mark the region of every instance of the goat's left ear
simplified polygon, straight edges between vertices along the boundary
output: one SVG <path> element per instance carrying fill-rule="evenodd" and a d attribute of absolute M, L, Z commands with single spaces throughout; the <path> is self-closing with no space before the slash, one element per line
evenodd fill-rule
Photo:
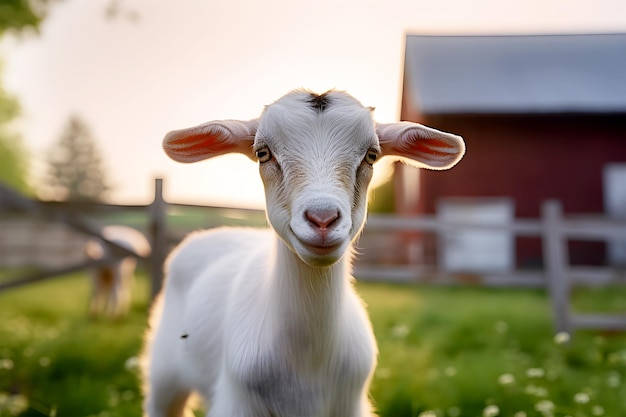
<path fill-rule="evenodd" d="M 384 156 L 390 155 L 396 157 L 404 162 L 414 166 L 439 170 L 451 168 L 462 158 L 465 152 L 465 145 L 462 137 L 410 122 L 399 122 L 386 124 L 378 124 L 376 130 L 381 148 Z"/>
<path fill-rule="evenodd" d="M 189 163 L 198 161 L 233 152 L 241 153 L 254 160 L 254 153 L 252 147 L 258 124 L 258 119 L 248 121 L 228 120 L 210 122 L 190 128 L 172 131 L 165 136 L 163 143 L 164 150 L 169 157 L 178 162 Z"/>

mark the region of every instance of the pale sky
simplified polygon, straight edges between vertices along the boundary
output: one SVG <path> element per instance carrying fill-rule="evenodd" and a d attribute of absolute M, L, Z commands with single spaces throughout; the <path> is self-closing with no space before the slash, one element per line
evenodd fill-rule
<path fill-rule="evenodd" d="M 71 114 L 76 114 L 88 123 L 100 146 L 114 190 L 109 199 L 119 203 L 146 203 L 151 200 L 154 176 L 165 177 L 165 195 L 168 201 L 262 207 L 263 193 L 255 164 L 241 156 L 229 156 L 184 166 L 169 160 L 161 150 L 161 139 L 167 131 L 217 119 L 250 119 L 258 116 L 263 107 L 293 89 L 302 87 L 321 92 L 334 88 L 348 91 L 365 105 L 376 107 L 375 116 L 380 123 L 398 120 L 405 34 L 494 34 L 626 32 L 626 2 L 622 0 L 348 0 L 340 1 L 260 0 L 119 0 L 121 12 L 117 19 L 105 19 L 105 12 L 112 0 L 65 0 L 52 6 L 39 34 L 6 39 L 1 46 L 6 88 L 20 98 L 24 115 L 17 125 L 31 154 L 35 171 L 41 168 L 46 150 L 58 139 Z M 139 15 L 137 22 L 125 17 L 130 11 Z"/>

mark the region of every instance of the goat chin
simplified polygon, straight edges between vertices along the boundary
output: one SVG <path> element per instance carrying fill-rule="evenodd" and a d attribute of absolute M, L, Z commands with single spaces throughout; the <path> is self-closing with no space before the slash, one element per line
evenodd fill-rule
<path fill-rule="evenodd" d="M 454 165 L 465 152 L 462 138 L 412 123 L 376 125 L 371 111 L 345 92 L 331 91 L 319 95 L 302 89 L 290 93 L 266 107 L 260 118 L 248 121 L 217 121 L 167 133 L 163 143 L 164 150 L 174 161 L 193 162 L 232 152 L 240 152 L 258 161 L 266 195 L 269 230 L 223 228 L 191 234 L 173 251 L 166 263 L 167 282 L 151 315 L 151 331 L 146 338 L 144 376 L 146 388 L 145 412 L 152 417 L 183 415 L 188 396 L 197 391 L 208 402 L 208 417 L 335 416 L 365 417 L 374 415 L 368 397 L 368 387 L 376 362 L 377 348 L 367 314 L 351 283 L 352 243 L 362 229 L 366 214 L 367 192 L 375 161 L 385 155 L 412 161 L 416 164 L 441 169 Z"/>

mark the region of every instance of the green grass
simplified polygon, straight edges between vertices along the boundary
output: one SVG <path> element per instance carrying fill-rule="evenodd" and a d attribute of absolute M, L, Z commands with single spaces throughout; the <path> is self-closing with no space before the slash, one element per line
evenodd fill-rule
<path fill-rule="evenodd" d="M 370 312 L 379 343 L 380 357 L 372 392 L 381 416 L 417 416 L 430 409 L 438 416 L 482 416 L 488 405 L 498 406 L 500 416 L 592 416 L 597 415 L 626 416 L 626 333 L 617 334 L 577 331 L 570 344 L 557 343 L 553 334 L 549 304 L 543 292 L 536 291 L 469 288 L 425 288 L 379 285 L 370 285 L 359 288 L 370 305 Z M 624 300 L 624 291 L 613 292 L 601 298 L 596 293 L 598 308 L 610 299 Z M 540 413 L 542 407 L 553 407 L 553 413 Z"/>
<path fill-rule="evenodd" d="M 550 307 L 542 291 L 469 288 L 443 288 L 361 283 L 358 288 L 368 306 L 379 345 L 380 355 L 371 393 L 380 415 L 384 417 L 435 416 L 444 417 L 497 415 L 511 417 L 554 416 L 563 417 L 626 416 L 626 334 L 577 331 L 569 345 L 556 343 L 552 332 Z M 128 318 L 118 322 L 89 320 L 86 316 L 89 282 L 85 275 L 78 274 L 0 293 L 0 416 L 116 417 L 141 415 L 141 397 L 134 359 L 140 350 L 146 315 L 148 290 L 145 277 L 139 279 L 134 290 L 134 306 Z M 608 305 L 626 311 L 626 292 L 614 291 L 595 291 L 589 299 L 577 294 L 577 304 L 591 310 Z"/>
<path fill-rule="evenodd" d="M 109 416 L 140 416 L 140 394 L 138 377 L 133 368 L 126 365 L 129 358 L 135 357 L 140 349 L 146 314 L 148 290 L 145 279 L 137 280 L 134 290 L 134 305 L 128 317 L 122 321 L 89 320 L 86 315 L 89 290 L 89 280 L 86 275 L 79 274 L 68 277 L 59 278 L 0 294 L 0 416 L 14 415 L 29 416 L 69 416 L 74 417 L 98 415 L 107 410 Z M 28 408 L 19 413 L 22 404 Z"/>

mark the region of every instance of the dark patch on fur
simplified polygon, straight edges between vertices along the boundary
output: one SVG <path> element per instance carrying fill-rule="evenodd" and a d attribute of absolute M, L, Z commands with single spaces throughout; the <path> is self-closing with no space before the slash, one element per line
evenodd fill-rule
<path fill-rule="evenodd" d="M 301 416 L 314 414 L 313 409 L 315 403 L 319 402 L 321 393 L 316 388 L 299 384 L 295 372 L 272 361 L 260 361 L 245 377 L 243 382 L 246 389 L 258 399 L 266 407 L 266 416 Z"/>
<path fill-rule="evenodd" d="M 311 93 L 310 98 L 306 101 L 311 107 L 319 113 L 325 111 L 327 107 L 331 104 L 331 99 L 328 92 L 319 95 L 317 94 Z"/>

